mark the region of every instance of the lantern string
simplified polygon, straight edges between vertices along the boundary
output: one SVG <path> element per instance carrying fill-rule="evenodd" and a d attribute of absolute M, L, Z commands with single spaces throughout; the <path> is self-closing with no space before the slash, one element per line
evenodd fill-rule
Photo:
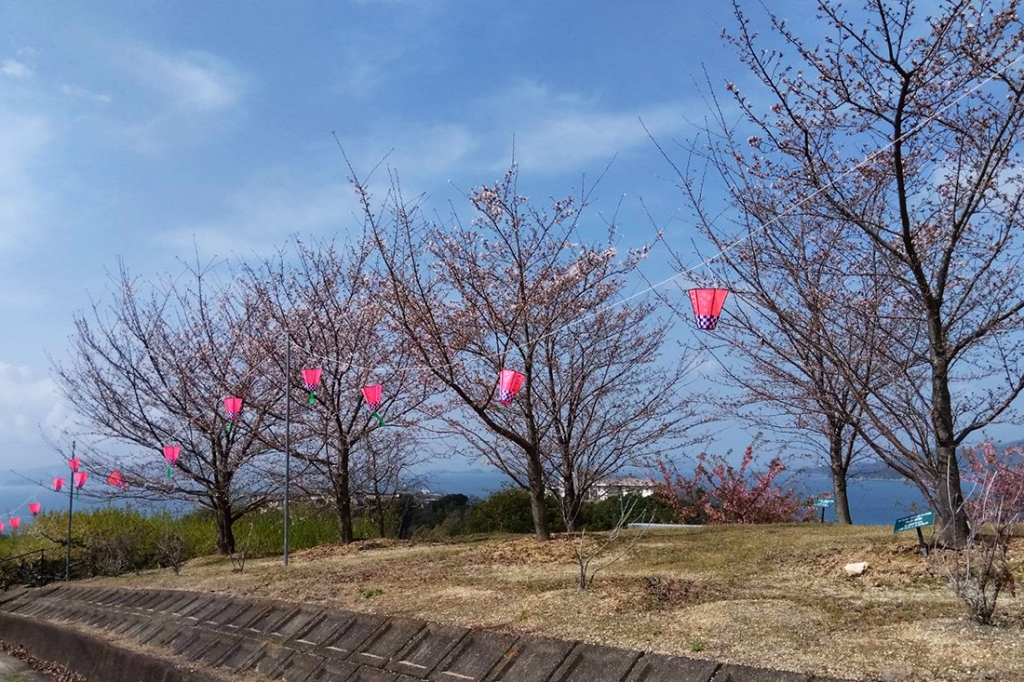
<path fill-rule="evenodd" d="M 557 334 L 649 294 L 709 266 L 735 248 L 759 234 L 766 231 L 799 208 L 831 188 L 901 142 L 915 135 L 966 98 L 1006 73 L 1024 58 L 1023 52 L 1002 70 L 993 73 L 965 91 L 947 104 L 931 114 L 916 126 L 867 155 L 860 161 L 804 197 L 795 200 L 775 216 L 739 237 L 723 245 L 717 252 L 686 267 L 627 296 L 578 316 L 534 339 L 529 343 L 534 343 Z M 309 359 L 348 370 L 371 372 L 378 370 L 379 366 L 358 365 L 334 356 L 322 355 L 295 343 L 294 349 L 302 351 Z M 505 350 L 476 356 L 477 360 L 500 359 L 506 355 L 509 349 L 525 347 L 526 343 L 512 343 Z M 240 379 L 247 380 L 261 367 L 279 356 L 271 354 L 252 366 Z M 428 369 L 424 364 L 415 364 L 391 368 L 388 372 L 421 372 Z M 663 242 L 668 249 L 669 243 L 660 233 L 657 240 Z M 653 141 L 653 136 L 641 120 L 641 125 Z M 466 364 L 468 360 L 454 360 L 453 365 Z M 227 433 L 231 430 L 232 420 L 228 420 Z"/>

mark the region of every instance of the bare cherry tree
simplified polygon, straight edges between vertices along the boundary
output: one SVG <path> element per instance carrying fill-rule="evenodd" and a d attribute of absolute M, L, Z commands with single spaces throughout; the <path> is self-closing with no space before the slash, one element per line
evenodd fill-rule
<path fill-rule="evenodd" d="M 71 357 L 67 362 L 53 361 L 53 369 L 60 390 L 79 416 L 79 429 L 99 442 L 114 442 L 106 455 L 94 449 L 89 457 L 99 470 L 122 469 L 132 495 L 189 501 L 211 510 L 216 520 L 218 551 L 224 555 L 234 552 L 233 522 L 263 505 L 274 490 L 263 464 L 271 449 L 266 445 L 263 430 L 273 427 L 272 412 L 267 408 L 280 393 L 261 371 L 259 340 L 265 321 L 238 295 L 233 278 L 216 285 L 212 267 L 191 266 L 180 276 L 149 283 L 133 278 L 122 263 L 115 279 L 109 305 L 96 302 L 88 314 L 76 314 Z M 230 423 L 225 416 L 223 401 L 228 395 L 244 399 L 242 412 Z M 181 453 L 170 475 L 166 475 L 162 446 L 181 445 Z"/>
<path fill-rule="evenodd" d="M 638 436 L 674 423 L 654 407 L 646 424 L 621 418 L 631 411 L 642 412 L 647 401 L 672 404 L 675 385 L 669 380 L 634 399 L 631 371 L 642 372 L 652 364 L 628 350 L 649 332 L 658 338 L 662 328 L 650 320 L 650 310 L 622 300 L 626 280 L 645 253 L 617 254 L 614 227 L 600 243 L 586 239 L 578 217 L 588 201 L 571 197 L 553 202 L 546 210 L 536 207 L 517 191 L 517 174 L 514 167 L 499 182 L 473 191 L 469 197 L 475 217 L 468 227 L 453 216 L 451 224 L 436 224 L 422 218 L 416 205 L 403 200 L 396 181 L 380 207 L 376 206 L 365 183 L 354 181 L 369 228 L 376 239 L 382 264 L 380 276 L 387 293 L 387 313 L 404 335 L 406 343 L 439 388 L 439 399 L 428 404 L 438 430 L 463 438 L 476 453 L 530 493 L 536 538 L 546 541 L 549 537 L 544 500 L 549 479 L 546 464 L 569 462 L 574 483 L 584 456 L 576 449 L 565 459 L 552 449 L 559 443 L 557 429 L 563 428 L 561 444 L 569 449 L 598 447 L 613 457 L 626 456 L 631 443 L 641 451 L 654 447 L 655 436 Z M 511 404 L 501 405 L 497 399 L 498 373 L 504 367 L 524 373 L 526 385 Z M 599 341 L 580 328 L 591 325 L 608 333 Z M 614 430 L 602 444 L 594 429 Z M 616 411 L 620 416 L 601 422 L 599 414 Z M 615 350 L 633 363 L 630 369 L 616 357 Z M 610 305 L 635 312 L 612 313 Z M 565 428 L 577 419 L 582 427 Z"/>
<path fill-rule="evenodd" d="M 700 332 L 705 349 L 718 354 L 718 345 L 740 363 L 722 362 L 720 368 L 729 383 L 740 389 L 739 395 L 715 398 L 724 413 L 746 420 L 784 440 L 787 449 L 804 448 L 822 457 L 829 467 L 838 523 L 852 524 L 847 491 L 848 474 L 855 457 L 864 453 L 856 432 L 862 420 L 860 403 L 830 354 L 822 349 L 822 337 L 830 332 L 857 298 L 862 309 L 874 306 L 875 318 L 858 313 L 856 323 L 871 322 L 881 314 L 875 282 L 840 264 L 850 264 L 850 249 L 856 247 L 850 228 L 841 223 L 816 220 L 809 216 L 781 216 L 776 212 L 765 213 L 763 204 L 742 193 L 733 199 L 738 203 L 737 230 L 726 237 L 720 233 L 720 216 L 710 213 L 703 185 L 689 174 L 676 168 L 680 183 L 697 219 L 698 228 L 720 252 L 711 264 L 717 281 L 730 289 L 731 297 L 726 322 L 710 333 Z M 867 323 L 851 334 L 831 334 L 843 347 L 844 362 L 866 382 L 876 382 L 881 375 L 875 346 L 881 340 L 877 329 Z M 672 306 L 681 317 L 692 318 L 688 303 Z M 675 265 L 681 269 L 691 265 L 670 248 Z M 662 297 L 673 305 L 674 298 Z"/>
<path fill-rule="evenodd" d="M 338 523 L 339 539 L 343 544 L 354 540 L 352 520 L 353 473 L 354 457 L 368 438 L 381 439 L 380 428 L 386 424 L 389 431 L 408 428 L 418 422 L 416 410 L 427 394 L 421 374 L 415 371 L 414 358 L 388 323 L 380 293 L 375 290 L 370 271 L 371 246 L 365 241 L 343 246 L 326 241 L 307 243 L 295 239 L 292 247 L 246 270 L 249 289 L 269 321 L 268 351 L 290 339 L 293 359 L 291 375 L 279 381 L 289 384 L 293 423 L 292 442 L 294 456 L 317 474 L 300 476 L 295 481 L 308 493 L 327 491 L 333 501 Z M 382 384 L 383 402 L 377 412 L 387 417 L 381 424 L 366 405 L 361 389 L 372 384 Z M 322 375 L 313 404 L 309 404 L 300 368 L 322 368 Z M 273 373 L 284 378 L 286 357 L 282 349 L 273 355 Z M 397 460 L 409 454 L 408 447 L 387 454 Z M 283 433 L 275 432 L 275 447 L 283 448 Z M 403 470 L 413 464 L 408 457 L 401 462 Z M 284 416 L 278 404 L 276 416 Z"/>
<path fill-rule="evenodd" d="M 651 300 L 607 308 L 610 297 L 579 322 L 541 340 L 538 357 L 542 371 L 534 374 L 535 396 L 552 423 L 542 449 L 548 485 L 559 500 L 567 531 L 577 532 L 581 507 L 596 485 L 631 467 L 650 469 L 656 460 L 666 457 L 668 453 L 697 440 L 690 430 L 703 420 L 689 395 L 679 390 L 694 362 L 683 353 L 674 363 L 663 356 L 669 324 L 656 318 L 655 302 Z"/>
<path fill-rule="evenodd" d="M 835 266 L 877 279 L 876 291 L 885 292 L 885 315 L 879 319 L 874 309 L 847 308 L 848 332 L 857 333 L 855 317 L 881 331 L 874 352 L 883 359 L 889 375 L 867 381 L 845 355 L 846 344 L 838 337 L 809 337 L 852 389 L 862 416 L 858 432 L 878 456 L 913 480 L 936 508 L 943 542 L 961 545 L 968 533 L 957 453 L 964 441 L 994 421 L 1014 417 L 1011 408 L 1024 386 L 1024 283 L 1021 270 L 1024 187 L 1020 154 L 1024 89 L 1019 61 L 1024 35 L 1016 0 L 949 0 L 920 15 L 915 0 L 863 0 L 856 11 L 831 0 L 819 0 L 815 7 L 826 37 L 807 42 L 774 13 L 767 16 L 772 35 L 759 37 L 738 3 L 733 3 L 739 27 L 729 39 L 760 89 L 750 97 L 732 82 L 727 85 L 744 120 L 737 125 L 720 117 L 704 150 L 732 200 L 745 211 L 757 203 L 760 216 L 804 214 L 827 224 L 842 223 L 856 235 L 855 248 L 837 255 Z M 908 327 L 915 331 L 911 342 L 904 338 Z M 857 270 L 874 262 L 875 271 Z"/>

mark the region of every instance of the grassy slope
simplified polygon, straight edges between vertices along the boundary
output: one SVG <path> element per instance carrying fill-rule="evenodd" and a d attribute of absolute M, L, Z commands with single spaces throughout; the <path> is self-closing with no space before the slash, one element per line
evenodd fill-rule
<path fill-rule="evenodd" d="M 243 574 L 232 573 L 228 560 L 211 557 L 192 561 L 177 577 L 167 570 L 96 582 L 207 590 L 335 605 L 339 607 L 557 637 L 827 675 L 867 679 L 889 670 L 910 680 L 974 680 L 989 672 L 997 680 L 1024 680 L 1024 599 L 1005 596 L 999 606 L 1000 628 L 973 626 L 936 571 L 919 556 L 912 532 L 895 537 L 888 528 L 805 525 L 717 527 L 691 531 L 649 533 L 625 559 L 599 572 L 592 591 L 580 592 L 573 584 L 578 571 L 570 543 L 564 536 L 544 545 L 524 537 L 493 538 L 445 544 L 367 542 L 347 547 L 323 547 L 296 553 L 287 572 L 277 559 L 250 560 Z M 868 560 L 870 568 L 864 576 L 849 579 L 841 569 L 846 563 Z M 1016 575 L 1022 578 L 1024 539 L 1013 545 Z"/>

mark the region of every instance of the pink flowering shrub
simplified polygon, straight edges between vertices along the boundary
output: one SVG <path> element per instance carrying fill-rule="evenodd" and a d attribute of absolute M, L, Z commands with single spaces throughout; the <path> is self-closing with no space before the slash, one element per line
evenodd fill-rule
<path fill-rule="evenodd" d="M 991 441 L 986 441 L 977 447 L 966 451 L 967 466 L 963 476 L 965 484 L 964 491 L 967 497 L 966 505 L 969 516 L 976 523 L 1012 523 L 1024 520 L 1024 449 L 1018 446 L 999 452 Z M 992 515 L 998 515 L 998 520 Z"/>
<path fill-rule="evenodd" d="M 660 460 L 657 464 L 663 479 L 663 492 L 676 509 L 678 521 L 685 523 L 733 524 L 759 524 L 808 520 L 813 514 L 810 500 L 799 497 L 793 488 L 784 489 L 775 480 L 786 468 L 778 457 L 771 460 L 764 471 L 749 470 L 754 460 L 753 446 L 746 449 L 739 467 L 730 466 L 722 456 L 711 456 L 702 452 L 697 459 L 697 465 L 691 478 L 683 476 L 674 467 Z"/>

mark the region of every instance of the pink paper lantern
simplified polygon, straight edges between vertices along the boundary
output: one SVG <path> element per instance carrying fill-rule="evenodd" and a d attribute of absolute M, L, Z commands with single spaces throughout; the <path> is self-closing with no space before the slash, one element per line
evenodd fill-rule
<path fill-rule="evenodd" d="M 526 379 L 525 375 L 514 370 L 502 369 L 499 375 L 499 394 L 498 398 L 499 402 L 505 405 L 509 405 L 524 385 Z"/>
<path fill-rule="evenodd" d="M 9 521 L 12 531 L 16 531 L 20 527 L 21 521 L 20 517 L 10 517 Z"/>
<path fill-rule="evenodd" d="M 123 490 L 126 484 L 123 480 L 122 473 L 118 470 L 114 470 L 107 478 L 107 483 L 118 488 L 118 489 Z"/>
<path fill-rule="evenodd" d="M 181 446 L 175 446 L 163 446 L 163 455 L 170 466 L 173 465 L 180 458 Z"/>
<path fill-rule="evenodd" d="M 28 505 L 28 508 L 32 516 L 36 516 L 40 513 L 41 509 L 41 503 L 33 502 Z"/>
<path fill-rule="evenodd" d="M 243 404 L 243 399 L 236 397 L 228 397 L 224 399 L 224 406 L 227 414 L 227 418 L 232 421 L 239 415 Z"/>
<path fill-rule="evenodd" d="M 688 291 L 695 317 L 696 324 L 698 329 L 710 331 L 715 329 L 729 291 L 722 288 L 697 288 Z"/>
<path fill-rule="evenodd" d="M 382 402 L 382 384 L 375 384 L 377 385 L 366 386 L 362 388 L 362 392 L 365 401 L 371 410 L 375 411 L 379 409 Z"/>
<path fill-rule="evenodd" d="M 53 477 L 53 491 L 60 492 L 64 484 L 64 479 L 61 477 Z"/>
<path fill-rule="evenodd" d="M 318 368 L 308 368 L 301 370 L 305 387 L 307 390 L 312 391 L 318 386 L 321 380 L 322 373 L 322 369 Z"/>
<path fill-rule="evenodd" d="M 83 471 L 79 471 L 74 473 L 73 481 L 75 489 L 80 490 L 85 484 L 88 477 L 87 473 Z"/>

